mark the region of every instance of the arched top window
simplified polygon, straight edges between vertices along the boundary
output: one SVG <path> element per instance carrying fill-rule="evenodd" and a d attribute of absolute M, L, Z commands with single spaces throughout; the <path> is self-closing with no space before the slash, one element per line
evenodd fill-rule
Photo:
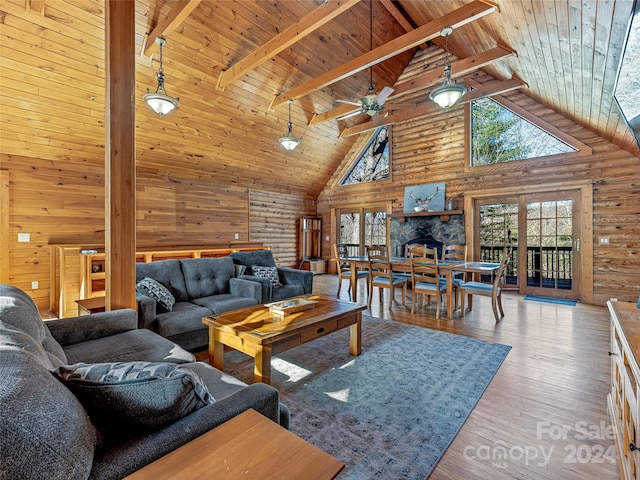
<path fill-rule="evenodd" d="M 471 106 L 471 131 L 472 135 L 471 156 L 471 166 L 479 166 L 574 152 L 578 150 L 535 124 L 490 98 L 485 97 L 472 101 Z"/>
<path fill-rule="evenodd" d="M 359 183 L 386 180 L 389 176 L 390 155 L 389 154 L 389 133 L 388 126 L 383 126 L 376 130 L 369 140 L 356 158 L 352 167 L 339 183 L 339 185 L 350 185 Z"/>

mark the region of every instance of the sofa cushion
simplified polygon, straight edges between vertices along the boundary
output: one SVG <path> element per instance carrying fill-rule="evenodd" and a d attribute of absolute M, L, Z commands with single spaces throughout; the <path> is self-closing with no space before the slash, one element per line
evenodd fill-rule
<path fill-rule="evenodd" d="M 120 439 L 156 429 L 173 422 L 214 401 L 203 381 L 193 371 L 172 363 L 131 362 L 120 363 L 79 364 L 57 367 L 52 373 L 75 394 L 84 406 L 93 422 L 108 436 Z"/>
<path fill-rule="evenodd" d="M 159 282 L 149 277 L 145 277 L 136 284 L 136 292 L 140 293 L 154 299 L 159 304 L 167 311 L 172 311 L 173 307 L 175 303 L 175 299 L 169 290 Z"/>
<path fill-rule="evenodd" d="M 276 267 L 269 267 L 253 265 L 251 269 L 254 275 L 259 277 L 266 278 L 270 280 L 273 287 L 279 287 L 283 285 L 280 281 L 278 271 Z"/>
<path fill-rule="evenodd" d="M 220 258 L 205 258 L 180 260 L 189 298 L 190 299 L 195 299 L 218 294 L 229 293 L 229 280 L 236 275 L 232 259 L 228 257 L 222 257 Z"/>
<path fill-rule="evenodd" d="M 302 285 L 292 285 L 284 285 L 278 288 L 274 288 L 272 291 L 272 301 L 278 301 L 301 295 L 305 293 Z"/>
<path fill-rule="evenodd" d="M 189 331 L 207 329 L 202 322 L 202 317 L 211 315 L 213 313 L 210 309 L 190 302 L 180 302 L 175 305 L 172 312 L 162 313 L 157 314 L 153 330 L 163 337 L 169 337 Z"/>
<path fill-rule="evenodd" d="M 169 289 L 176 302 L 181 302 L 188 301 L 188 295 L 182 270 L 179 260 L 163 260 L 144 263 L 136 263 L 136 283 L 146 277 L 153 278 Z"/>
<path fill-rule="evenodd" d="M 228 311 L 247 307 L 257 305 L 258 302 L 253 298 L 244 297 L 240 297 L 228 294 L 221 294 L 192 300 L 192 302 L 198 305 L 204 306 L 210 310 L 215 314 L 219 314 Z"/>
<path fill-rule="evenodd" d="M 4 322 L 24 332 L 37 341 L 47 353 L 54 365 L 65 364 L 67 360 L 63 350 L 59 343 L 52 337 L 51 333 L 42 320 L 35 304 L 31 298 L 23 291 L 13 286 L 5 284 L 0 284 L 0 319 Z"/>
<path fill-rule="evenodd" d="M 182 363 L 194 361 L 193 355 L 170 341 L 146 329 L 136 329 L 67 346 L 65 350 L 69 363 L 94 363 L 140 361 Z"/>
<path fill-rule="evenodd" d="M 257 251 L 236 252 L 232 252 L 230 256 L 236 264 L 241 264 L 247 266 L 257 265 L 260 266 L 266 266 L 277 267 L 271 250 L 255 250 Z"/>
<path fill-rule="evenodd" d="M 1 478 L 26 480 L 37 479 L 87 479 L 91 469 L 97 441 L 96 431 L 83 407 L 74 395 L 50 374 L 50 370 L 42 365 L 42 359 L 32 353 L 37 340 L 0 321 L 0 423 L 2 433 L 0 437 Z"/>

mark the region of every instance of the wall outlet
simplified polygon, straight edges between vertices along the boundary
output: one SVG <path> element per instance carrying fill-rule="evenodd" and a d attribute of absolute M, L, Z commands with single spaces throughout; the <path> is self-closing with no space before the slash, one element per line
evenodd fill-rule
<path fill-rule="evenodd" d="M 600 237 L 599 240 L 599 244 L 602 245 L 608 245 L 609 243 L 609 237 Z"/>
<path fill-rule="evenodd" d="M 18 236 L 18 242 L 30 242 L 30 234 L 28 233 L 19 233 Z"/>
<path fill-rule="evenodd" d="M 325 238 L 326 241 L 330 241 L 330 236 L 327 235 Z"/>
<path fill-rule="evenodd" d="M 37 290 L 39 287 L 39 282 L 37 281 L 32 281 L 31 284 L 31 289 L 33 290 Z"/>
<path fill-rule="evenodd" d="M 236 232 L 234 236 L 236 241 L 237 240 L 239 239 L 239 234 L 237 233 Z"/>

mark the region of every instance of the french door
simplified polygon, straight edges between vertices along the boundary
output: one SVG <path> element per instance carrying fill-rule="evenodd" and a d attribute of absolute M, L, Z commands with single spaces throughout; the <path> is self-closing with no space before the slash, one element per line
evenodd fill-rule
<path fill-rule="evenodd" d="M 576 299 L 579 291 L 580 265 L 580 244 L 579 231 L 580 192 L 576 191 L 557 192 L 477 199 L 475 212 L 477 219 L 478 231 L 474 233 L 477 251 L 480 251 L 480 260 L 495 261 L 506 244 L 513 248 L 512 264 L 507 273 L 507 283 L 517 288 L 523 294 L 572 299 Z"/>
<path fill-rule="evenodd" d="M 338 228 L 338 243 L 346 245 L 349 255 L 364 255 L 365 251 L 364 249 L 365 245 L 375 245 L 386 246 L 387 242 L 387 213 L 386 206 L 373 206 L 371 207 L 340 210 L 337 212 Z"/>

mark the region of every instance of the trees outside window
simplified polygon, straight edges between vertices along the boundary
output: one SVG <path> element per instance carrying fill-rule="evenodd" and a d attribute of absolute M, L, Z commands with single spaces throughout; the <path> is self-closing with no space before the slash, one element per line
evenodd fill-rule
<path fill-rule="evenodd" d="M 506 108 L 490 98 L 485 97 L 471 102 L 471 129 L 472 133 L 471 166 L 478 166 L 573 152 L 578 150 Z"/>
<path fill-rule="evenodd" d="M 353 167 L 341 182 L 340 185 L 346 185 L 383 180 L 389 178 L 389 143 L 388 126 L 378 128 L 354 163 Z"/>

